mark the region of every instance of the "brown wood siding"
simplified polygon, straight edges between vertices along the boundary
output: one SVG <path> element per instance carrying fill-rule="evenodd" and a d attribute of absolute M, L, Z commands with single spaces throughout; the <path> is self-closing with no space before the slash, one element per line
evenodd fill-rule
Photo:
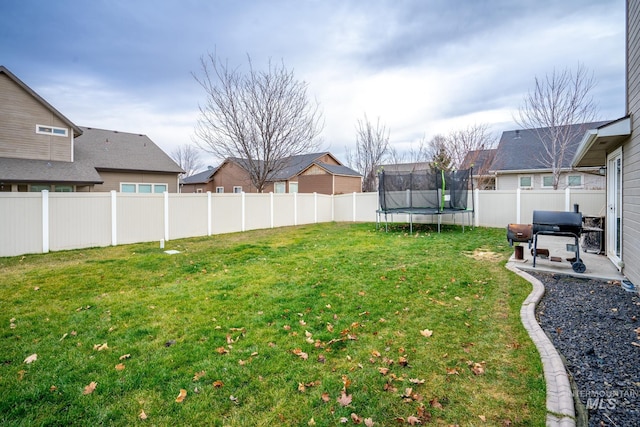
<path fill-rule="evenodd" d="M 344 194 L 356 192 L 358 193 L 362 191 L 362 182 L 360 177 L 335 176 L 335 194 Z"/>
<path fill-rule="evenodd" d="M 319 174 L 312 174 L 308 175 L 300 175 L 298 178 L 298 193 L 307 193 L 332 194 L 333 186 L 333 176 L 328 174 L 321 175 Z"/>
<path fill-rule="evenodd" d="M 627 1 L 627 112 L 631 115 L 632 123 L 632 137 L 624 143 L 622 149 L 623 163 L 622 240 L 622 255 L 624 263 L 623 273 L 636 285 L 640 285 L 640 120 L 635 120 L 640 114 L 640 1 Z"/>
<path fill-rule="evenodd" d="M 213 193 L 216 187 L 224 187 L 224 193 L 233 193 L 233 186 L 241 186 L 244 192 L 249 193 L 253 193 L 257 192 L 255 187 L 251 183 L 248 173 L 240 166 L 233 162 L 227 162 L 221 166 L 219 170 L 214 174 L 213 181 Z"/>
<path fill-rule="evenodd" d="M 4 74 L 0 74 L 0 157 L 58 161 L 72 161 L 72 130 L 51 111 Z M 66 128 L 68 129 L 69 136 L 65 137 L 36 134 L 36 124 Z"/>
<path fill-rule="evenodd" d="M 103 184 L 96 184 L 92 191 L 99 192 L 116 191 L 120 191 L 120 183 L 145 183 L 168 184 L 168 192 L 173 193 L 177 193 L 177 174 L 158 173 L 126 172 L 98 171 L 104 182 Z"/>
<path fill-rule="evenodd" d="M 203 193 L 210 192 L 215 193 L 215 188 L 212 181 L 208 183 L 187 184 L 183 184 L 180 190 L 181 193 L 199 193 L 197 192 Z"/>

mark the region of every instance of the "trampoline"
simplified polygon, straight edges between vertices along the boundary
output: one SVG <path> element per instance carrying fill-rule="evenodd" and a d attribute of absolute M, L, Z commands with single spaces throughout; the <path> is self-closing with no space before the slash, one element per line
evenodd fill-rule
<path fill-rule="evenodd" d="M 472 169 L 449 171 L 435 168 L 431 169 L 409 172 L 387 172 L 383 171 L 378 174 L 378 186 L 379 208 L 376 212 L 377 216 L 377 229 L 380 225 L 384 214 L 385 230 L 388 231 L 388 216 L 396 214 L 408 214 L 411 234 L 413 229 L 413 220 L 415 215 L 430 216 L 433 224 L 433 216 L 437 217 L 438 232 L 440 232 L 442 215 L 452 215 L 454 223 L 456 215 L 466 215 L 469 221 L 469 225 L 473 225 L 474 212 L 473 197 L 471 199 L 471 207 L 468 206 L 468 193 L 470 189 L 473 193 Z M 464 219 L 462 224 L 464 232 Z"/>

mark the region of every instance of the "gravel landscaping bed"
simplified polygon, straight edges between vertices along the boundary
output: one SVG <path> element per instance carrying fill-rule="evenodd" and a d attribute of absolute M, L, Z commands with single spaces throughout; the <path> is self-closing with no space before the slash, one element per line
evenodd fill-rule
<path fill-rule="evenodd" d="M 640 298 L 637 293 L 626 292 L 617 282 L 578 278 L 559 274 L 528 272 L 545 284 L 545 293 L 537 308 L 536 315 L 540 324 L 564 359 L 571 378 L 574 382 L 574 395 L 582 403 L 576 406 L 576 413 L 588 414 L 588 426 L 640 426 Z"/>

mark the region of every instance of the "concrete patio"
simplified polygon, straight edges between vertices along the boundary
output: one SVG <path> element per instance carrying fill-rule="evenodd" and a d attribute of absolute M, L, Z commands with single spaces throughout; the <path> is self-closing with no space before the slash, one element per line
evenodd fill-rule
<path fill-rule="evenodd" d="M 548 272 L 588 278 L 595 278 L 605 280 L 616 280 L 621 281 L 625 278 L 607 256 L 584 251 L 582 245 L 580 248 L 580 257 L 586 268 L 585 273 L 577 273 L 573 271 L 572 264 L 566 260 L 575 256 L 574 251 L 567 251 L 566 244 L 574 244 L 574 239 L 570 237 L 543 235 L 539 235 L 537 246 L 538 250 L 543 249 L 549 250 L 549 258 L 539 256 L 536 259 L 536 266 L 533 268 L 533 257 L 531 253 L 532 244 L 531 248 L 525 243 L 521 243 L 524 248 L 524 260 L 519 260 L 515 259 L 515 254 L 511 256 L 510 261 L 517 268 L 524 271 L 529 271 Z M 551 257 L 559 257 L 562 261 L 552 261 Z"/>

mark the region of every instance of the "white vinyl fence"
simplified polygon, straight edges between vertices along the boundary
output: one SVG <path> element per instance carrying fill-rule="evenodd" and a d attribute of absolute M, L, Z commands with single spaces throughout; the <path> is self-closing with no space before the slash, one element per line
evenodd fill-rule
<path fill-rule="evenodd" d="M 108 193 L 43 193 L 0 193 L 0 257 L 63 250 L 175 239 L 277 227 L 328 222 L 373 222 L 377 220 L 378 199 L 376 193 L 356 193 L 334 196 L 318 194 L 211 194 L 133 194 L 112 192 Z M 578 204 L 584 216 L 604 216 L 605 194 L 603 190 L 574 190 L 476 191 L 470 196 L 469 205 L 475 204 L 474 226 L 505 227 L 509 223 L 531 223 L 533 210 L 573 210 L 573 205 Z M 461 223 L 468 220 L 461 216 L 441 215 L 442 223 Z M 390 222 L 408 222 L 408 215 L 388 216 Z M 434 218 L 414 216 L 413 222 L 433 222 Z"/>

